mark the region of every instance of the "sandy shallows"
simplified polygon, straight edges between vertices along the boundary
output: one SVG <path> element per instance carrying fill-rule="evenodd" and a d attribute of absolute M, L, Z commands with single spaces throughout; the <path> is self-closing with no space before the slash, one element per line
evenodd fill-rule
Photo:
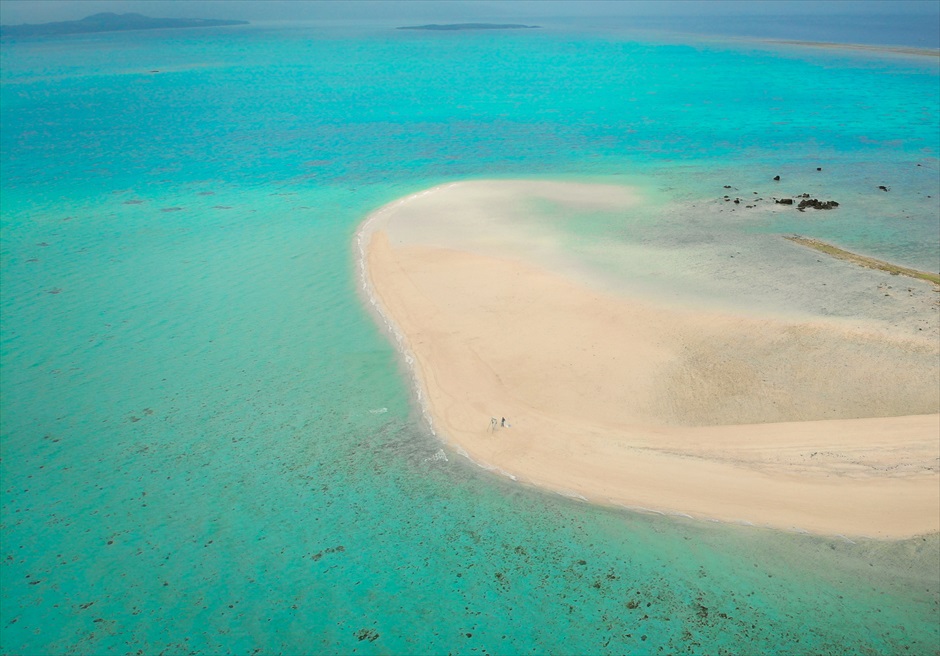
<path fill-rule="evenodd" d="M 381 312 L 401 335 L 435 431 L 478 462 L 534 484 L 599 502 L 694 516 L 830 534 L 902 537 L 940 530 L 940 429 L 937 345 L 868 327 L 801 318 L 792 320 L 665 307 L 650 299 L 610 293 L 557 270 L 574 271 L 548 228 L 544 236 L 533 230 L 540 201 L 571 206 L 572 210 L 637 206 L 627 189 L 597 185 L 502 181 L 453 184 L 394 203 L 373 214 L 360 235 L 366 277 Z"/>

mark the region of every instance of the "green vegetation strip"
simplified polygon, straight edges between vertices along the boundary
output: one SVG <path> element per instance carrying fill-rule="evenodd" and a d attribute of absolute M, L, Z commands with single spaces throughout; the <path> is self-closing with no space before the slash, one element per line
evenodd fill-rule
<path fill-rule="evenodd" d="M 894 275 L 902 275 L 928 281 L 940 287 L 940 275 L 899 266 L 883 261 L 850 252 L 816 239 L 795 235 L 784 237 L 791 241 L 841 259 L 869 268 L 886 271 Z"/>

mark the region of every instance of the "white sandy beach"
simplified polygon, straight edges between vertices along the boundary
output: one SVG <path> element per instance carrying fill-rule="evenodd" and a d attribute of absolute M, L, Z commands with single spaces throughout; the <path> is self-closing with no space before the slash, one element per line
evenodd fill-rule
<path fill-rule="evenodd" d="M 575 209 L 629 207 L 641 202 L 623 187 L 549 182 L 481 181 L 449 185 L 390 204 L 372 215 L 359 234 L 366 284 L 381 313 L 402 337 L 402 348 L 414 369 L 420 395 L 436 433 L 480 464 L 546 488 L 600 503 L 823 534 L 901 538 L 940 530 L 940 423 L 938 392 L 940 361 L 937 343 L 867 325 L 812 319 L 682 309 L 592 285 L 566 256 L 550 230 L 537 231 L 539 199 Z M 491 418 L 511 424 L 491 429 Z"/>

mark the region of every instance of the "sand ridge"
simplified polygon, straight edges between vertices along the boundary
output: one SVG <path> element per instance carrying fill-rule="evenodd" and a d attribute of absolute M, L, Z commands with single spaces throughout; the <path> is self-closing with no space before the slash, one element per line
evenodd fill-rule
<path fill-rule="evenodd" d="M 937 352 L 931 343 L 878 333 L 867 333 L 824 322 L 793 322 L 660 307 L 650 300 L 613 295 L 546 267 L 548 256 L 558 250 L 547 235 L 526 258 L 530 232 L 514 230 L 534 205 L 521 200 L 549 194 L 560 203 L 636 204 L 624 187 L 536 182 L 480 181 L 448 185 L 399 201 L 372 214 L 358 236 L 364 285 L 389 325 L 413 369 L 422 406 L 436 433 L 479 463 L 543 487 L 596 502 L 819 533 L 898 538 L 940 530 L 940 417 L 937 412 Z M 506 417 L 511 426 L 492 428 L 490 419 Z M 494 224 L 492 216 L 508 206 L 512 209 Z M 838 366 L 821 366 L 823 357 Z"/>

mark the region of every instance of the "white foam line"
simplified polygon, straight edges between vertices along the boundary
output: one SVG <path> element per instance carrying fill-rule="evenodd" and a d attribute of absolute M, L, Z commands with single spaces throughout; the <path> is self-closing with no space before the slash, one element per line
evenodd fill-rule
<path fill-rule="evenodd" d="M 458 445 L 454 445 L 456 452 L 476 466 L 488 472 L 503 476 L 515 482 L 518 482 L 518 478 L 513 474 L 496 466 L 483 461 L 476 460 L 466 452 L 463 448 Z"/>
<path fill-rule="evenodd" d="M 633 512 L 640 512 L 659 515 L 664 517 L 665 513 L 659 510 L 654 509 L 646 507 L 628 505 L 620 503 L 613 503 L 614 506 Z"/>
<path fill-rule="evenodd" d="M 498 467 L 495 468 L 496 473 L 501 475 L 514 481 L 516 481 L 517 477 L 509 472 Z"/>
<path fill-rule="evenodd" d="M 557 495 L 562 496 L 567 498 L 579 500 L 583 502 L 588 502 L 588 499 L 584 496 L 573 491 L 560 489 L 555 489 L 557 490 L 553 490 Z"/>

